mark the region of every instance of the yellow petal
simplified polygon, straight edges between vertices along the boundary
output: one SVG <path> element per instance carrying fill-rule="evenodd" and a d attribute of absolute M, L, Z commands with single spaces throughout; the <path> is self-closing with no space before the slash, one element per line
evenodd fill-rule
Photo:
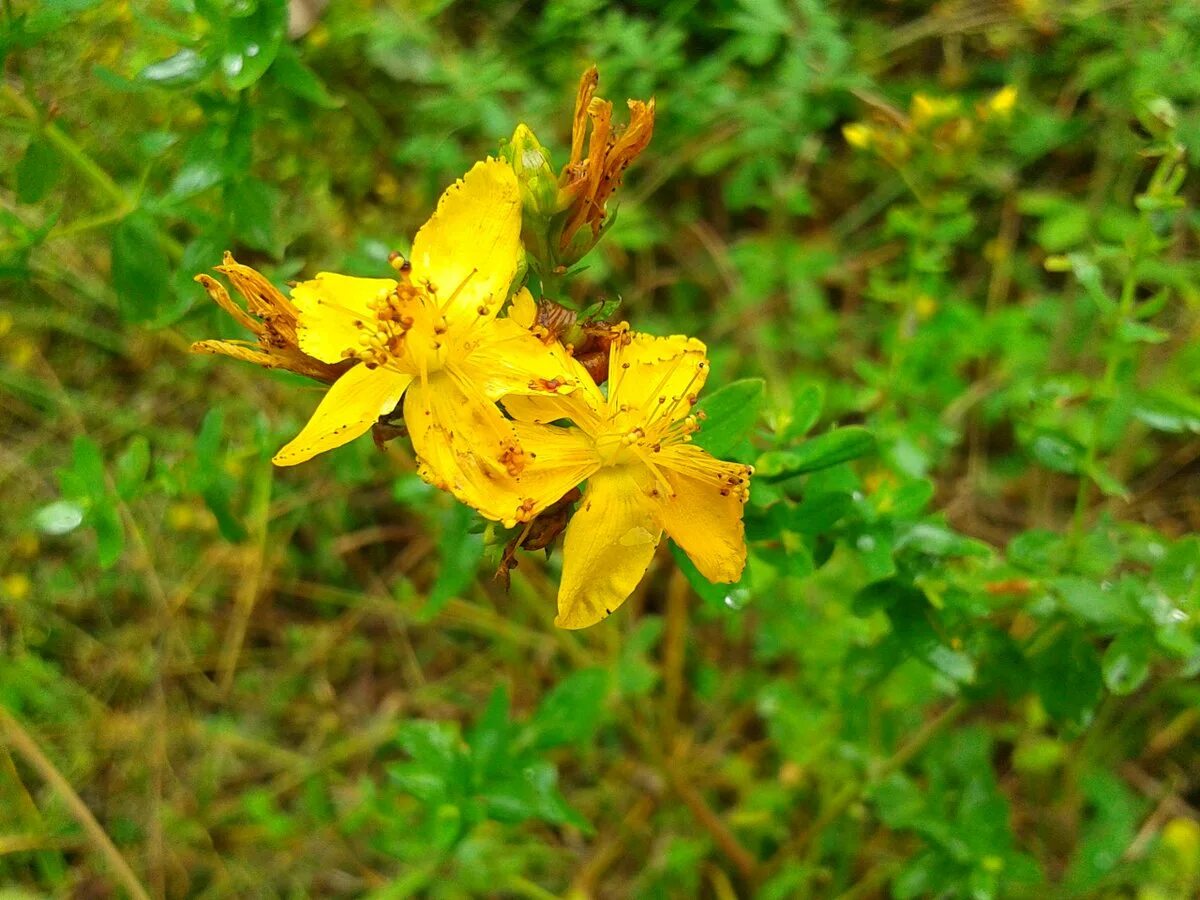
<path fill-rule="evenodd" d="M 661 536 L 662 528 L 657 522 L 645 489 L 636 476 L 637 469 L 613 467 L 600 470 L 592 477 L 566 532 L 563 551 L 563 569 L 558 600 L 557 626 L 570 629 L 587 627 L 603 619 L 622 604 L 645 574 Z"/>
<path fill-rule="evenodd" d="M 731 583 L 740 578 L 746 559 L 743 517 L 744 500 L 748 495 L 750 467 L 716 459 L 693 445 L 681 444 L 665 448 L 653 458 L 672 490 L 672 496 L 660 495 L 659 516 L 667 533 L 688 555 L 702 575 L 712 582 Z"/>
<path fill-rule="evenodd" d="M 527 330 L 532 328 L 535 323 L 537 314 L 537 305 L 528 289 L 522 287 L 514 297 L 507 314 L 507 318 L 514 321 Z"/>
<path fill-rule="evenodd" d="M 530 395 L 563 394 L 571 392 L 577 383 L 576 375 L 571 366 L 572 360 L 557 341 L 547 345 L 510 318 L 501 318 L 475 329 L 467 353 L 453 364 L 463 377 L 472 380 L 488 398 L 494 400 L 509 394 L 526 394 Z"/>
<path fill-rule="evenodd" d="M 320 453 L 336 448 L 365 433 L 379 417 L 392 411 L 411 382 L 412 377 L 382 368 L 370 369 L 360 364 L 350 369 L 332 385 L 299 435 L 276 454 L 272 461 L 276 466 L 290 466 L 303 462 Z"/>
<path fill-rule="evenodd" d="M 514 421 L 512 425 L 525 451 L 526 463 L 519 477 L 520 490 L 524 496 L 534 498 L 539 512 L 588 479 L 600 466 L 600 460 L 592 440 L 579 429 L 530 424 Z"/>
<path fill-rule="evenodd" d="M 436 211 L 415 237 L 412 250 L 412 276 L 415 284 L 431 283 L 446 319 L 467 323 L 493 318 L 505 300 L 518 267 L 520 254 L 521 202 L 516 176 L 506 161 L 490 159 L 475 165 L 463 179 L 450 186 L 441 197 Z"/>
<path fill-rule="evenodd" d="M 688 414 L 707 377 L 708 367 L 705 345 L 697 339 L 678 335 L 662 337 L 632 332 L 627 341 L 614 342 L 610 355 L 609 383 L 608 394 L 610 407 L 645 411 L 651 419 L 666 416 L 671 422 Z"/>
<path fill-rule="evenodd" d="M 534 424 L 547 424 L 563 419 L 570 420 L 590 434 L 594 434 L 606 408 L 606 398 L 582 366 L 573 358 L 566 355 L 556 343 L 556 358 L 562 359 L 564 368 L 574 388 L 568 393 L 530 392 L 514 391 L 503 396 L 501 402 L 510 416 L 519 421 Z"/>
<path fill-rule="evenodd" d="M 361 278 L 322 272 L 314 279 L 301 283 L 291 290 L 291 299 L 298 312 L 298 339 L 300 347 L 307 354 L 328 363 L 340 362 L 346 349 L 358 349 L 364 323 L 373 325 L 376 316 L 369 304 L 381 294 L 392 291 L 396 285 L 395 280 Z"/>
<path fill-rule="evenodd" d="M 531 459 L 519 440 L 511 422 L 469 382 L 445 370 L 430 374 L 426 383 L 415 383 L 405 401 L 405 420 L 420 464 L 419 474 L 428 482 L 449 492 L 487 517 L 510 526 L 528 520 L 557 500 L 577 481 L 564 488 L 558 487 L 569 476 L 542 471 L 526 485 L 522 477 Z"/>

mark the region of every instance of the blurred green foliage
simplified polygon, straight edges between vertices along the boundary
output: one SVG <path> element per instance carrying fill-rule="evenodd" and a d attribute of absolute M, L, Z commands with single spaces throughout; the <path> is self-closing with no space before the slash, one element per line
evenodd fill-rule
<path fill-rule="evenodd" d="M 279 0 L 49 1 L 1 6 L 0 239 L 0 482 L 8 511 L 0 522 L 0 892 L 7 896 L 335 896 L 1188 897 L 1199 893 L 1200 654 L 1200 216 L 1187 167 L 1200 161 L 1200 7 L 1189 0 L 886 4 L 767 0 L 649 3 L 335 2 L 312 16 Z M 191 280 L 229 249 L 281 282 L 322 269 L 384 275 L 388 250 L 405 248 L 442 188 L 526 121 L 563 162 L 575 79 L 594 60 L 607 97 L 658 97 L 656 138 L 621 192 L 619 218 L 572 287 L 581 306 L 614 296 L 640 330 L 701 336 L 713 359 L 703 445 L 758 467 L 746 519 L 752 560 L 739 586 L 711 586 L 666 550 L 635 597 L 607 623 L 580 634 L 553 631 L 556 558 L 523 557 L 506 595 L 467 512 L 416 479 L 410 461 L 361 441 L 295 470 L 272 471 L 268 458 L 315 406 L 317 392 L 297 379 L 185 354 L 191 339 L 239 336 Z"/>

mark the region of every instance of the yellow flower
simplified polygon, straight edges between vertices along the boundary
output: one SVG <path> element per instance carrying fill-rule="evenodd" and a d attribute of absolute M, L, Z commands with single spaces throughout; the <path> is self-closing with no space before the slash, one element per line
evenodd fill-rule
<path fill-rule="evenodd" d="M 193 343 L 192 352 L 222 355 L 256 364 L 266 368 L 282 368 L 330 384 L 354 364 L 352 360 L 342 359 L 329 364 L 307 354 L 298 347 L 297 327 L 298 313 L 296 307 L 256 270 L 238 263 L 229 252 L 225 252 L 223 264 L 215 269 L 227 277 L 246 301 L 248 312 L 232 300 L 223 285 L 205 273 L 197 275 L 195 280 L 203 286 L 212 300 L 257 337 L 257 344 L 239 340 L 206 340 Z"/>
<path fill-rule="evenodd" d="M 1010 116 L 1016 105 L 1019 93 L 1017 88 L 1012 85 L 1007 85 L 994 94 L 988 101 L 980 106 L 979 111 L 980 117 L 985 120 L 992 117 L 1006 118 Z"/>
<path fill-rule="evenodd" d="M 360 362 L 332 386 L 301 433 L 273 458 L 277 466 L 294 465 L 360 436 L 404 397 L 404 417 L 424 478 L 490 517 L 510 525 L 529 519 L 564 493 L 557 483 L 521 479 L 529 457 L 495 401 L 506 394 L 554 395 L 574 389 L 562 348 L 545 345 L 514 320 L 497 317 L 520 263 L 520 196 L 513 170 L 501 160 L 481 162 L 442 196 L 435 214 L 415 236 L 411 261 L 399 267 L 400 280 L 360 278 L 324 273 L 293 288 L 292 300 L 299 312 L 298 340 L 302 350 L 327 363 L 351 358 Z"/>
<path fill-rule="evenodd" d="M 578 388 L 564 397 L 506 397 L 503 402 L 516 421 L 521 440 L 538 451 L 530 470 L 558 483 L 587 481 L 586 489 L 566 532 L 556 625 L 566 628 L 582 628 L 600 621 L 623 603 L 646 572 L 664 530 L 688 555 L 701 573 L 712 582 L 736 582 L 746 560 L 742 508 L 749 491 L 750 467 L 719 460 L 689 442 L 699 423 L 691 412 L 709 369 L 703 342 L 682 336 L 658 337 L 621 331 L 611 345 L 607 396 L 572 359 Z M 547 424 L 568 417 L 577 428 L 562 428 Z"/>
<path fill-rule="evenodd" d="M 855 122 L 844 125 L 842 129 L 844 139 L 852 146 L 859 149 L 867 149 L 871 145 L 873 134 L 873 130 L 869 125 L 859 122 Z"/>
<path fill-rule="evenodd" d="M 957 114 L 960 109 L 960 100 L 956 97 L 943 98 L 931 97 L 921 93 L 917 93 L 912 96 L 910 107 L 910 116 L 912 125 L 918 129 L 935 122 L 941 121 Z"/>

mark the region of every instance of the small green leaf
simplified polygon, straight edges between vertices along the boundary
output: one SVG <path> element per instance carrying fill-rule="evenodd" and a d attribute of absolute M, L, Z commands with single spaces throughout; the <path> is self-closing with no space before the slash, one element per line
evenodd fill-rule
<path fill-rule="evenodd" d="M 1136 400 L 1133 409 L 1133 415 L 1149 428 L 1167 433 L 1200 432 L 1200 400 L 1181 393 L 1171 397 L 1159 395 L 1145 395 Z"/>
<path fill-rule="evenodd" d="M 1143 631 L 1138 630 L 1126 632 L 1118 636 L 1107 648 L 1102 659 L 1102 670 L 1105 683 L 1111 692 L 1118 695 L 1130 694 L 1143 684 L 1149 675 L 1152 637 Z"/>
<path fill-rule="evenodd" d="M 931 557 L 950 557 L 983 556 L 989 555 L 991 549 L 985 544 L 967 537 L 940 523 L 928 521 L 916 523 L 899 528 L 895 546 L 896 551 L 911 550 Z"/>
<path fill-rule="evenodd" d="M 124 452 L 115 460 L 115 481 L 118 494 L 122 499 L 129 499 L 136 494 L 143 485 L 149 471 L 151 461 L 149 443 L 144 435 L 134 435 Z"/>
<path fill-rule="evenodd" d="M 449 507 L 441 522 L 440 534 L 437 544 L 439 563 L 438 574 L 418 617 L 424 622 L 437 615 L 449 600 L 456 596 L 475 579 L 484 551 L 482 539 L 479 535 L 470 533 L 468 529 L 475 515 L 470 508 L 455 502 Z"/>
<path fill-rule="evenodd" d="M 174 297 L 171 306 L 160 315 L 157 322 L 166 325 L 171 324 L 183 315 L 204 296 L 204 292 L 194 281 L 197 272 L 208 272 L 221 261 L 223 252 L 232 245 L 227 233 L 218 229 L 201 233 L 185 246 L 182 257 L 171 278 L 171 284 Z"/>
<path fill-rule="evenodd" d="M 1125 320 L 1120 323 L 1117 330 L 1117 337 L 1121 342 L 1130 344 L 1137 343 L 1145 343 L 1156 344 L 1166 342 L 1170 337 L 1170 332 L 1137 321 Z"/>
<path fill-rule="evenodd" d="M 875 440 L 870 431 L 858 426 L 849 426 L 819 435 L 805 442 L 795 449 L 770 451 L 761 455 L 755 467 L 756 476 L 769 480 L 783 479 L 827 468 L 868 455 L 875 450 Z"/>
<path fill-rule="evenodd" d="M 247 16 L 231 18 L 228 24 L 228 35 L 220 59 L 221 69 L 230 87 L 235 90 L 243 90 L 255 84 L 265 73 L 274 61 L 281 45 L 287 27 L 287 4 L 282 0 L 260 0 L 254 12 Z"/>
<path fill-rule="evenodd" d="M 1091 722 L 1096 707 L 1103 695 L 1104 688 L 1098 655 L 1091 643 L 1075 630 L 1065 633 L 1056 641 L 1033 658 L 1034 686 L 1043 706 L 1052 718 L 1077 729 L 1085 726 Z"/>
<path fill-rule="evenodd" d="M 211 68 L 210 61 L 192 49 L 185 47 L 170 57 L 147 66 L 136 76 L 138 80 L 165 87 L 180 87 L 194 84 L 203 78 Z"/>
<path fill-rule="evenodd" d="M 293 94 L 324 109 L 337 109 L 345 104 L 342 99 L 331 94 L 326 86 L 316 74 L 302 62 L 297 51 L 285 43 L 278 52 L 274 66 L 271 70 L 272 77 Z"/>
<path fill-rule="evenodd" d="M 932 609 L 924 596 L 914 589 L 901 589 L 896 592 L 896 602 L 887 608 L 887 614 L 892 623 L 893 635 L 907 655 L 917 658 L 956 683 L 969 684 L 976 679 L 976 667 L 974 661 L 966 654 L 946 644 L 930 621 Z"/>
<path fill-rule="evenodd" d="M 273 253 L 277 240 L 275 222 L 275 211 L 279 199 L 277 189 L 257 178 L 248 177 L 238 180 L 226 193 L 226 202 L 231 214 L 231 223 L 235 236 L 248 246 Z"/>
<path fill-rule="evenodd" d="M 819 419 L 824 405 L 824 388 L 822 384 L 813 382 L 805 385 L 797 392 L 793 403 L 792 418 L 786 431 L 787 436 L 794 438 L 803 437 L 812 429 Z"/>
<path fill-rule="evenodd" d="M 1090 463 L 1085 462 L 1083 469 L 1083 474 L 1087 475 L 1100 489 L 1107 496 L 1129 500 L 1130 496 L 1128 488 L 1118 479 L 1097 463 Z"/>
<path fill-rule="evenodd" d="M 724 457 L 733 451 L 750 433 L 757 421 L 765 396 L 765 383 L 762 379 L 752 378 L 733 382 L 706 396 L 696 407 L 696 412 L 703 412 L 706 418 L 701 429 L 694 438 L 696 445 L 717 457 Z"/>
<path fill-rule="evenodd" d="M 564 679 L 545 696 L 529 724 L 532 750 L 542 750 L 567 744 L 583 744 L 591 739 L 599 725 L 610 682 L 608 670 L 598 668 L 589 668 L 576 671 Z"/>
<path fill-rule="evenodd" d="M 33 518 L 34 527 L 41 533 L 54 536 L 66 534 L 72 531 L 82 523 L 84 516 L 84 511 L 78 503 L 68 500 L 59 500 L 42 507 L 35 512 Z"/>
<path fill-rule="evenodd" d="M 210 158 L 192 159 L 178 171 L 169 188 L 167 196 L 172 200 L 185 200 L 196 196 L 221 183 L 225 176 L 221 160 Z"/>
<path fill-rule="evenodd" d="M 44 137 L 37 137 L 29 144 L 16 169 L 16 188 L 18 201 L 25 204 L 37 203 L 45 196 L 58 180 L 62 171 L 62 163 L 52 145 Z"/>
<path fill-rule="evenodd" d="M 1048 252 L 1055 253 L 1064 251 L 1083 242 L 1088 236 L 1090 228 L 1088 207 L 1083 204 L 1065 203 L 1044 219 L 1037 229 L 1036 238 L 1039 245 Z"/>
<path fill-rule="evenodd" d="M 97 552 L 101 569 L 111 568 L 120 557 L 124 546 L 123 530 L 118 512 L 111 498 L 104 496 L 92 509 L 89 517 L 97 537 Z"/>
<path fill-rule="evenodd" d="M 1043 431 L 1036 434 L 1028 445 L 1029 452 L 1038 463 L 1053 471 L 1069 474 L 1077 474 L 1084 456 L 1084 450 L 1078 443 L 1061 434 Z"/>
<path fill-rule="evenodd" d="M 230 480 L 226 472 L 220 450 L 223 427 L 223 414 L 215 408 L 205 413 L 195 444 L 195 456 L 197 463 L 192 487 L 201 495 L 215 518 L 222 537 L 235 544 L 245 539 L 246 533 L 233 511 L 230 495 Z"/>
<path fill-rule="evenodd" d="M 1104 628 L 1114 628 L 1124 625 L 1137 624 L 1139 616 L 1128 594 L 1120 586 L 1108 583 L 1098 584 L 1087 579 L 1071 576 L 1065 576 L 1052 580 L 1051 586 L 1062 607 L 1080 621 Z"/>
<path fill-rule="evenodd" d="M 170 264 L 162 247 L 160 232 L 153 218 L 143 212 L 137 212 L 125 218 L 113 233 L 111 246 L 112 278 L 117 297 L 118 310 L 127 322 L 139 323 L 153 320 L 170 299 Z"/>

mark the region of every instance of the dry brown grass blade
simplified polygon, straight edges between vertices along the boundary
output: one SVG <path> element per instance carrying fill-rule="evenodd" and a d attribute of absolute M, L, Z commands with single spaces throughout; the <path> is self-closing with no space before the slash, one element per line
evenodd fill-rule
<path fill-rule="evenodd" d="M 5 709 L 0 707 L 0 730 L 5 740 L 24 761 L 36 771 L 66 806 L 72 816 L 85 831 L 92 845 L 111 867 L 117 879 L 135 900 L 150 900 L 150 896 L 127 861 L 68 780 L 42 751 L 37 742 L 18 720 Z"/>

